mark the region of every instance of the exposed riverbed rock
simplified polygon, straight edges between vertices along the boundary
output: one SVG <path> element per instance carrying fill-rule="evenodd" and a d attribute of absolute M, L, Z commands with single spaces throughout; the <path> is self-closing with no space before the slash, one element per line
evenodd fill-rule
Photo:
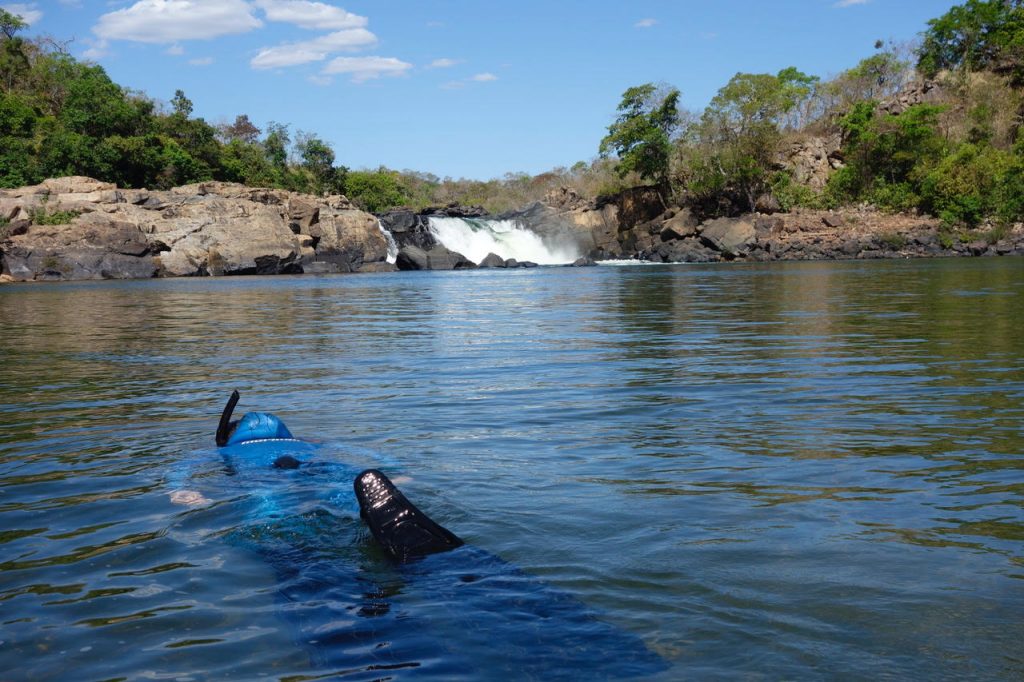
<path fill-rule="evenodd" d="M 397 256 L 396 265 L 399 270 L 445 270 L 472 269 L 478 266 L 461 254 L 450 250 L 442 246 L 436 246 L 428 251 L 415 246 L 406 246 L 400 250 Z"/>
<path fill-rule="evenodd" d="M 613 196 L 603 197 L 593 201 L 584 201 L 572 189 L 564 188 L 549 192 L 544 203 L 537 202 L 523 210 L 505 214 L 500 217 L 514 219 L 527 228 L 539 234 L 548 248 L 574 250 L 587 256 L 599 259 L 620 257 L 644 245 L 651 233 L 651 222 L 666 209 L 659 194 L 654 188 L 641 187 L 627 190 Z M 639 225 L 641 231 L 633 232 Z"/>
<path fill-rule="evenodd" d="M 0 227 L 0 258 L 3 273 L 13 280 L 128 278 L 167 276 L 266 274 L 311 271 L 347 272 L 376 269 L 387 261 L 387 242 L 374 216 L 358 210 L 343 196 L 314 197 L 291 192 L 219 182 L 198 183 L 165 191 L 125 190 L 90 178 L 69 177 L 48 180 L 36 186 L 0 191 L 0 215 L 8 225 Z"/>

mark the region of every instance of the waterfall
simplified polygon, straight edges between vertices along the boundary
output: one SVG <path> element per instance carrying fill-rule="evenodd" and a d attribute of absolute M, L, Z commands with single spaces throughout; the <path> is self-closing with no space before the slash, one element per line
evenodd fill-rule
<path fill-rule="evenodd" d="M 386 262 L 392 264 L 396 263 L 399 249 L 397 244 L 393 236 L 384 226 L 382 222 L 378 218 L 378 227 L 384 236 L 387 242 L 387 255 Z"/>
<path fill-rule="evenodd" d="M 513 259 L 547 265 L 571 263 L 581 255 L 574 247 L 549 247 L 536 233 L 524 228 L 516 220 L 504 220 L 438 217 L 430 216 L 429 229 L 438 242 L 450 250 L 460 253 L 475 263 L 481 262 L 490 252 L 504 259 Z"/>

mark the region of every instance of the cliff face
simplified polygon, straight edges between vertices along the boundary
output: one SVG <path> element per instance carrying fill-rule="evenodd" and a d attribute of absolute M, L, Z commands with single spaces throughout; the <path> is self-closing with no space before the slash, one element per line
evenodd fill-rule
<path fill-rule="evenodd" d="M 387 242 L 374 216 L 356 209 L 344 196 L 317 197 L 279 190 L 259 189 L 231 183 L 209 182 L 179 187 L 168 191 L 126 190 L 82 176 L 48 180 L 37 186 L 0 191 L 0 259 L 4 278 L 16 280 L 67 280 L 169 276 L 335 272 L 387 269 Z"/>

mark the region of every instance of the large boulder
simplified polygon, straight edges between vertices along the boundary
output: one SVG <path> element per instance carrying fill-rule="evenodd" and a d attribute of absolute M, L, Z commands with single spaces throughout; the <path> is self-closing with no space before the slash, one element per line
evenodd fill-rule
<path fill-rule="evenodd" d="M 842 166 L 840 151 L 842 140 L 841 135 L 835 134 L 823 137 L 803 137 L 790 141 L 781 151 L 779 161 L 782 166 L 790 171 L 795 182 L 818 191 L 823 190 L 834 170 Z"/>
<path fill-rule="evenodd" d="M 316 242 L 314 261 L 331 262 L 337 264 L 342 272 L 351 272 L 358 271 L 366 264 L 386 261 L 388 254 L 388 244 L 377 218 L 371 214 L 355 210 L 340 210 L 329 208 L 321 208 L 319 222 L 310 228 L 310 233 Z"/>
<path fill-rule="evenodd" d="M 400 210 L 386 213 L 380 216 L 381 225 L 390 233 L 399 247 L 414 246 L 424 250 L 429 250 L 437 245 L 437 241 L 430 231 L 428 218 L 408 210 Z"/>
<path fill-rule="evenodd" d="M 488 255 L 478 264 L 480 268 L 506 268 L 505 260 L 499 255 L 492 253 L 488 253 Z"/>
<path fill-rule="evenodd" d="M 705 223 L 700 232 L 701 239 L 708 245 L 730 258 L 746 254 L 756 238 L 755 224 L 749 216 L 740 218 L 721 218 Z"/>
<path fill-rule="evenodd" d="M 299 242 L 289 228 L 281 207 L 235 199 L 227 199 L 214 194 L 192 196 L 163 212 L 161 218 L 150 223 L 150 239 L 160 243 L 166 250 L 157 257 L 162 275 L 176 276 L 251 274 L 277 274 L 285 271 L 299 256 Z"/>
<path fill-rule="evenodd" d="M 424 250 L 415 246 L 406 246 L 400 250 L 397 256 L 396 265 L 399 270 L 439 270 L 470 269 L 478 267 L 459 253 L 451 251 L 443 246 L 437 246 L 429 250 Z"/>
<path fill-rule="evenodd" d="M 31 225 L 24 232 L 9 237 L 3 244 L 3 272 L 15 281 L 150 278 L 158 271 L 148 241 L 138 226 L 105 214 L 91 213 L 79 217 L 67 224 L 55 225 Z"/>

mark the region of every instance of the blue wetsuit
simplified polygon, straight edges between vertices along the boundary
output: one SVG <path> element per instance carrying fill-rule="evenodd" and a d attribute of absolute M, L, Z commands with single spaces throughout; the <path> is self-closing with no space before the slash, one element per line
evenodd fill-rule
<path fill-rule="evenodd" d="M 648 650 L 639 638 L 607 624 L 581 602 L 477 547 L 462 546 L 403 564 L 388 559 L 359 522 L 359 509 L 351 483 L 369 474 L 324 458 L 317 445 L 296 439 L 277 417 L 263 413 L 248 413 L 236 424 L 220 451 L 230 474 L 238 477 L 255 502 L 245 523 L 230 535 L 231 542 L 259 554 L 275 571 L 283 619 L 289 624 L 293 639 L 309 651 L 312 665 L 319 670 L 373 671 L 390 670 L 395 677 L 433 677 L 441 679 L 526 678 L 546 679 L 621 679 L 650 676 L 667 668 L 663 660 Z"/>

